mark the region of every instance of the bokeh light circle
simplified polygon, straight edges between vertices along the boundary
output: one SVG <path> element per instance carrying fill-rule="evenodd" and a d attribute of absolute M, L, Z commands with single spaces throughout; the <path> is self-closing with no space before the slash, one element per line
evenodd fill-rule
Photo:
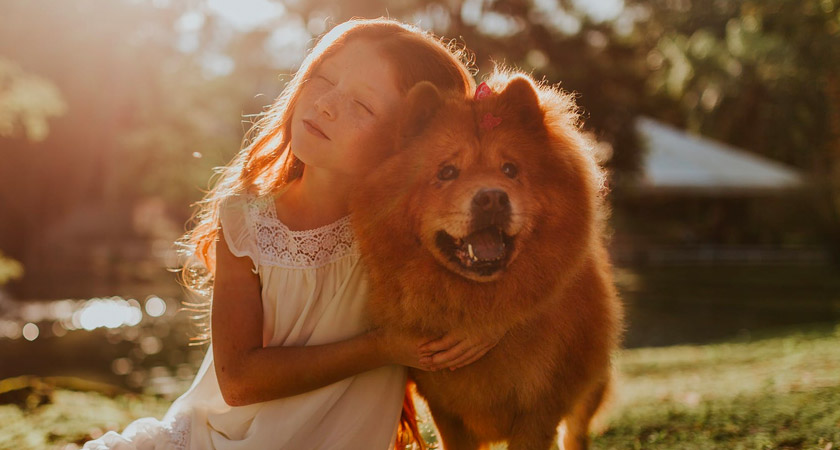
<path fill-rule="evenodd" d="M 145 309 L 147 314 L 152 317 L 160 317 L 165 313 L 166 309 L 166 303 L 160 298 L 156 296 L 152 296 L 146 300 Z"/>
<path fill-rule="evenodd" d="M 24 324 L 22 331 L 22 334 L 25 339 L 29 341 L 33 341 L 39 337 L 40 331 L 37 325 L 31 322 Z"/>

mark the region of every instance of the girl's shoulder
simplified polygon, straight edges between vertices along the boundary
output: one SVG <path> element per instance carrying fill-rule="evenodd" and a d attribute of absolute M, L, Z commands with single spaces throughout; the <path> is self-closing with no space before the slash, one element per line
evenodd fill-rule
<path fill-rule="evenodd" d="M 277 217 L 275 194 L 257 195 L 250 192 L 232 196 L 224 201 L 220 218 L 223 230 L 231 223 L 236 229 L 234 233 L 241 240 L 246 239 L 250 242 L 243 246 L 253 249 L 248 253 L 255 253 L 257 257 L 255 264 L 297 269 L 318 268 L 349 256 L 359 256 L 358 248 L 352 228 L 350 216 L 346 216 L 330 224 L 309 230 L 292 230 Z M 228 241 L 228 231 L 224 233 Z"/>

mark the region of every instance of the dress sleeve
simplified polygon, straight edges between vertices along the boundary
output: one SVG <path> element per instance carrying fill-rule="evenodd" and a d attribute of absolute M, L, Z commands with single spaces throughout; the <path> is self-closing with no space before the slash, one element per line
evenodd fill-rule
<path fill-rule="evenodd" d="M 232 253 L 238 257 L 248 256 L 254 264 L 252 271 L 256 273 L 259 266 L 260 254 L 256 238 L 255 228 L 250 217 L 249 206 L 250 196 L 246 194 L 233 195 L 223 200 L 220 206 L 219 215 L 222 233 L 227 244 Z"/>

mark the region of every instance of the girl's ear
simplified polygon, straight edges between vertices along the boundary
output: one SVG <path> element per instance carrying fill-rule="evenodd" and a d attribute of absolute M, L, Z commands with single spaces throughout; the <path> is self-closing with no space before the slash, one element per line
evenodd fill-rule
<path fill-rule="evenodd" d="M 405 114 L 403 116 L 403 124 L 401 128 L 401 136 L 403 140 L 409 139 L 418 136 L 426 127 L 431 119 L 437 112 L 443 103 L 443 99 L 438 89 L 431 83 L 427 81 L 421 81 L 413 86 L 409 91 L 407 95 Z"/>
<path fill-rule="evenodd" d="M 507 105 L 507 109 L 526 126 L 537 126 L 543 124 L 544 113 L 540 106 L 540 102 L 536 88 L 530 79 L 522 75 L 515 75 L 508 83 L 498 97 L 500 104 Z"/>

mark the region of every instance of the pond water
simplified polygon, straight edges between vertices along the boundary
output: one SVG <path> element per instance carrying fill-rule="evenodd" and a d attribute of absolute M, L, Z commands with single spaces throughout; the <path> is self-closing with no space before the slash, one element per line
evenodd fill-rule
<path fill-rule="evenodd" d="M 72 376 L 101 381 L 128 389 L 172 397 L 187 389 L 207 349 L 190 341 L 197 333 L 195 313 L 183 309 L 183 299 L 172 286 L 148 286 L 149 291 L 168 292 L 166 296 L 148 292 L 143 295 L 27 302 L 0 300 L 0 379 L 26 374 L 44 376 Z M 840 268 L 827 266 L 667 266 L 669 267 L 616 268 L 616 280 L 627 310 L 627 329 L 624 341 L 625 347 L 660 346 L 709 342 L 736 337 L 746 339 L 769 328 L 825 322 L 840 322 Z"/>
<path fill-rule="evenodd" d="M 207 347 L 190 341 L 197 334 L 191 312 L 183 310 L 180 298 L 163 298 L 156 295 L 149 295 L 142 299 L 115 297 L 72 300 L 16 302 L 15 311 L 5 313 L 0 321 L 0 379 L 21 375 L 58 376 L 73 376 L 112 384 L 131 390 L 170 396 L 178 394 L 187 388 L 201 362 Z"/>

